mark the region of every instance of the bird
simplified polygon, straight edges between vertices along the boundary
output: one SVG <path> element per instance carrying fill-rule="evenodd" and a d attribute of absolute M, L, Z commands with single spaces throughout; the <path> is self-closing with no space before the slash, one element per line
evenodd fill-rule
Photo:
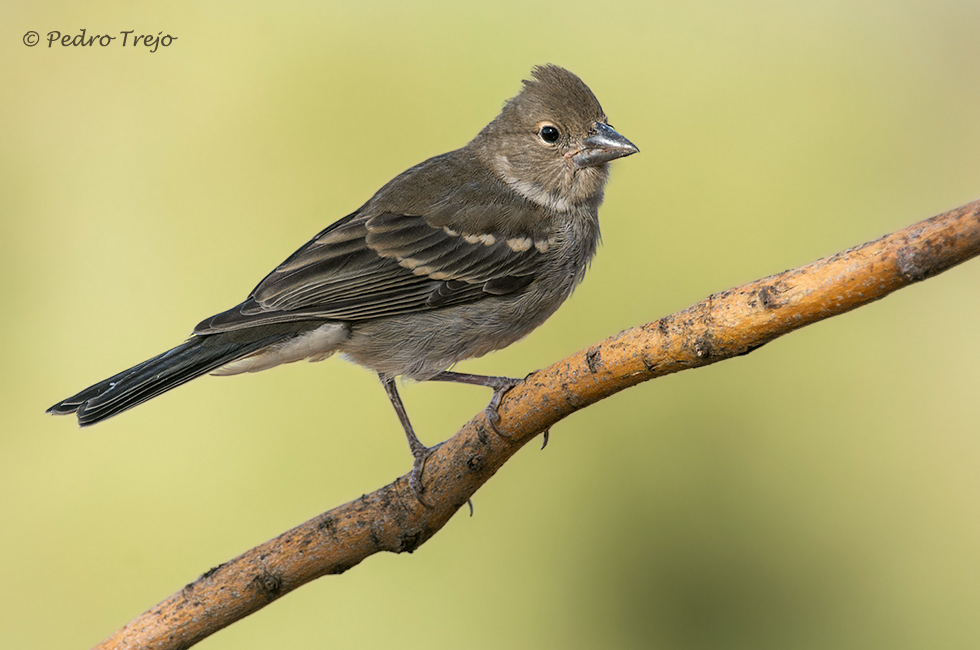
<path fill-rule="evenodd" d="M 493 395 L 485 411 L 488 424 L 500 434 L 498 408 L 505 393 L 522 380 L 505 377 L 474 375 L 450 370 L 457 362 L 485 355 L 520 340 L 551 316 L 582 280 L 600 240 L 598 213 L 609 173 L 608 162 L 640 151 L 633 143 L 613 129 L 593 92 L 578 76 L 560 66 L 550 64 L 534 67 L 517 95 L 505 102 L 500 114 L 463 147 L 421 162 L 387 182 L 361 207 L 325 228 L 264 277 L 242 303 L 199 322 L 186 342 L 89 387 L 47 409 L 53 415 L 75 414 L 82 428 L 110 418 L 204 374 L 227 375 L 258 371 L 304 359 L 317 362 L 337 353 L 377 373 L 405 433 L 414 460 L 409 486 L 423 504 L 422 475 L 426 459 L 437 446 L 425 447 L 416 436 L 398 392 L 394 379 L 461 382 L 493 388 Z"/>

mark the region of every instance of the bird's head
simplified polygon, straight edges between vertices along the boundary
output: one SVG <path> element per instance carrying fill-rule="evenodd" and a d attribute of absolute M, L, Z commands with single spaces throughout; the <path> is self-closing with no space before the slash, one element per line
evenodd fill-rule
<path fill-rule="evenodd" d="M 607 162 L 639 152 L 638 148 L 611 127 L 603 110 L 593 93 L 576 75 L 558 66 L 548 65 L 534 68 L 531 79 L 525 80 L 521 93 L 507 102 L 500 115 L 483 130 L 471 144 L 498 176 L 527 199 L 562 211 L 587 200 L 601 200 L 603 186 L 608 176 Z"/>

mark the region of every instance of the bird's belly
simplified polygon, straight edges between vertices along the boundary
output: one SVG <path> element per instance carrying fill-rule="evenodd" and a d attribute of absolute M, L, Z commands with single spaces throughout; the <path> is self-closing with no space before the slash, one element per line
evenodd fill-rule
<path fill-rule="evenodd" d="M 560 305 L 569 294 L 575 278 L 570 277 L 567 286 L 553 286 L 551 291 L 536 290 L 533 284 L 522 295 L 484 299 L 479 303 L 352 324 L 349 338 L 339 347 L 339 351 L 352 361 L 388 377 L 405 376 L 422 381 L 462 360 L 481 356 L 509 345 L 524 337 L 545 321 Z"/>

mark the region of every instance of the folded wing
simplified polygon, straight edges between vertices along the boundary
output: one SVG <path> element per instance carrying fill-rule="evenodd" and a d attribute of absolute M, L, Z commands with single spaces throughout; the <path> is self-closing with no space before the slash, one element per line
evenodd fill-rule
<path fill-rule="evenodd" d="M 508 238 L 496 233 L 468 233 L 430 224 L 424 216 L 387 213 L 372 215 L 354 213 L 325 229 L 270 273 L 239 306 L 202 321 L 195 330 L 195 334 L 206 334 L 280 322 L 317 319 L 355 321 L 442 308 L 513 293 L 532 283 L 542 253 L 530 238 Z"/>

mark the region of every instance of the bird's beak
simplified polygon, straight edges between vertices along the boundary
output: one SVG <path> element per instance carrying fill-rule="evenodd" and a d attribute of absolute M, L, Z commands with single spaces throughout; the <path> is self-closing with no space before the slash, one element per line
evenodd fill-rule
<path fill-rule="evenodd" d="M 609 126 L 597 121 L 595 133 L 587 137 L 583 142 L 584 147 L 571 156 L 574 165 L 576 169 L 599 165 L 607 162 L 639 152 L 639 148 Z"/>

